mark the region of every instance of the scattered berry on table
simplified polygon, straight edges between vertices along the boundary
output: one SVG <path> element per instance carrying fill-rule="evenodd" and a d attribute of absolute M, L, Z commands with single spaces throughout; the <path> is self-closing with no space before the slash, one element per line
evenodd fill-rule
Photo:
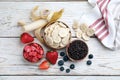
<path fill-rule="evenodd" d="M 65 56 L 65 52 L 60 52 L 60 56 Z"/>
<path fill-rule="evenodd" d="M 70 71 L 70 69 L 66 69 L 66 73 L 69 73 Z"/>
<path fill-rule="evenodd" d="M 25 43 L 29 43 L 34 41 L 34 39 L 29 33 L 23 32 L 25 33 L 22 33 L 20 38 L 21 42 L 25 44 Z"/>
<path fill-rule="evenodd" d="M 87 63 L 87 65 L 91 65 L 92 63 L 92 61 L 88 60 Z"/>
<path fill-rule="evenodd" d="M 70 66 L 70 69 L 74 69 L 75 67 L 74 63 L 73 65 L 72 63 Z"/>
<path fill-rule="evenodd" d="M 68 56 L 64 56 L 63 59 L 65 62 L 69 60 Z"/>
<path fill-rule="evenodd" d="M 64 61 L 63 60 L 59 60 L 58 63 L 59 67 L 60 66 L 64 65 Z"/>
<path fill-rule="evenodd" d="M 46 60 L 44 61 L 39 65 L 39 69 L 42 70 L 47 70 L 50 66 L 49 62 Z"/>
<path fill-rule="evenodd" d="M 58 57 L 58 52 L 56 51 L 50 51 L 46 53 L 46 59 L 52 64 L 56 64 Z"/>
<path fill-rule="evenodd" d="M 88 58 L 91 59 L 93 58 L 93 54 L 89 54 Z"/>
<path fill-rule="evenodd" d="M 60 71 L 64 71 L 64 67 L 60 67 Z"/>

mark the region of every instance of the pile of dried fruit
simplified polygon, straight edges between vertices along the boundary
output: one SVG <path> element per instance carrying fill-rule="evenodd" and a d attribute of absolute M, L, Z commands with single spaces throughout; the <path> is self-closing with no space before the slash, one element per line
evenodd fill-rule
<path fill-rule="evenodd" d="M 74 21 L 73 26 L 73 28 L 76 34 L 76 37 L 79 39 L 83 39 L 84 41 L 88 41 L 89 40 L 92 35 L 93 37 L 94 31 L 94 30 L 88 27 L 87 24 L 83 23 L 79 25 L 80 24 L 76 21 Z"/>
<path fill-rule="evenodd" d="M 44 39 L 49 46 L 55 49 L 59 49 L 64 47 L 70 42 L 71 34 L 70 30 L 64 23 L 59 21 L 60 22 L 56 22 L 51 24 L 45 28 L 44 33 L 45 31 L 44 35 L 45 39 Z"/>
<path fill-rule="evenodd" d="M 24 48 L 23 53 L 24 58 L 29 61 L 32 62 L 38 62 L 42 57 L 43 59 L 44 50 L 43 49 L 39 44 L 35 43 L 29 43 L 31 44 L 27 44 Z"/>

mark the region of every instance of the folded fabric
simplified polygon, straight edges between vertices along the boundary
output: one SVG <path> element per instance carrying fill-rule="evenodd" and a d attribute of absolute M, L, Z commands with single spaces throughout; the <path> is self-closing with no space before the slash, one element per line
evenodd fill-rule
<path fill-rule="evenodd" d="M 89 27 L 94 29 L 95 30 L 95 34 L 100 42 L 106 47 L 112 50 L 120 49 L 120 11 L 119 13 L 120 9 L 120 0 L 88 0 L 89 4 L 90 3 L 93 8 L 89 13 L 83 15 L 80 21 L 81 23 L 85 23 L 83 22 L 87 23 L 87 24 Z"/>

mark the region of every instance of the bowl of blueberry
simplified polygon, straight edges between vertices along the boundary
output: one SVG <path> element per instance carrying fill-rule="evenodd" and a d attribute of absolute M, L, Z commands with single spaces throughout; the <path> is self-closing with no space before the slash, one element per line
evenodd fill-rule
<path fill-rule="evenodd" d="M 66 49 L 66 53 L 68 57 L 71 61 L 78 61 L 83 59 L 87 56 L 88 52 L 88 47 L 86 43 L 84 41 L 80 40 L 75 40 L 73 41 L 67 45 Z"/>

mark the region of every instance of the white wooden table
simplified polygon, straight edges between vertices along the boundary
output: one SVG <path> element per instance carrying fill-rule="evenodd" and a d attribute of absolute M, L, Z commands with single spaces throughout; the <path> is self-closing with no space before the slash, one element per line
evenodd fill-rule
<path fill-rule="evenodd" d="M 92 60 L 93 64 L 91 66 L 87 66 L 85 62 L 89 59 L 87 57 L 83 60 L 79 62 L 73 64 L 77 65 L 76 66 L 75 70 L 70 70 L 72 71 L 68 74 L 64 72 L 60 72 L 57 64 L 53 66 L 51 66 L 49 70 L 42 71 L 38 69 L 39 62 L 35 64 L 30 63 L 24 60 L 22 54 L 22 50 L 24 46 L 24 45 L 20 43 L 20 35 L 23 31 L 21 27 L 17 26 L 17 21 L 23 19 L 29 22 L 30 22 L 29 18 L 29 14 L 31 10 L 35 5 L 39 5 L 42 8 L 48 8 L 52 10 L 57 10 L 63 8 L 65 9 L 65 11 L 61 19 L 59 20 L 63 21 L 71 27 L 74 19 L 80 19 L 81 16 L 85 13 L 92 9 L 90 5 L 86 2 L 85 1 L 83 2 L 62 2 L 58 3 L 54 2 L 18 2 L 20 3 L 14 2 L 10 2 L 12 3 L 6 2 L 1 2 L 0 5 L 0 80 L 49 80 L 78 80 L 114 80 L 120 80 L 120 50 L 116 51 L 111 51 L 103 47 L 96 38 L 91 38 L 87 43 L 89 47 L 89 55 L 90 53 L 94 55 L 94 59 Z M 65 64 L 65 68 L 69 67 L 70 63 L 74 63 L 72 62 L 66 62 Z M 47 50 L 45 46 L 41 44 L 47 52 Z M 75 36 L 73 31 L 72 30 L 73 37 Z M 39 42 L 36 38 L 35 41 L 39 43 Z M 61 59 L 60 55 L 59 58 L 60 59 Z"/>

